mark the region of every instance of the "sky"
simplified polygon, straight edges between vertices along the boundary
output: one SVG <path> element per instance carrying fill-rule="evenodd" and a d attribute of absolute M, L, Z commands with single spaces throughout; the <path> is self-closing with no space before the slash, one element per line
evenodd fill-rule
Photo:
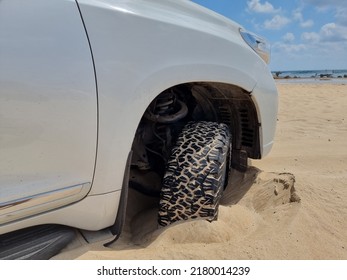
<path fill-rule="evenodd" d="M 347 69 L 347 0 L 244 0 L 191 0 L 194 2 L 217 12 L 237 22 L 247 29 L 267 39 L 271 45 L 271 61 L 269 66 L 272 71 L 305 70 L 322 70 Z"/>

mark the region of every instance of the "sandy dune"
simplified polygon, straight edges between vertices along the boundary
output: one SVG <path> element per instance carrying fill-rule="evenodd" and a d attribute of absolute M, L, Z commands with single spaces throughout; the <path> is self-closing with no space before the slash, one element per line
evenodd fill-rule
<path fill-rule="evenodd" d="M 182 223 L 163 229 L 158 229 L 156 223 L 156 202 L 132 191 L 129 204 L 137 206 L 129 208 L 125 229 L 120 239 L 108 249 L 98 244 L 88 245 L 80 237 L 55 259 L 347 259 L 347 85 L 317 84 L 278 84 L 280 103 L 277 131 L 274 148 L 268 157 L 260 161 L 252 161 L 248 170 L 245 174 L 233 171 L 231 180 L 223 196 L 218 221 L 210 223 L 205 221 L 197 221 Z"/>

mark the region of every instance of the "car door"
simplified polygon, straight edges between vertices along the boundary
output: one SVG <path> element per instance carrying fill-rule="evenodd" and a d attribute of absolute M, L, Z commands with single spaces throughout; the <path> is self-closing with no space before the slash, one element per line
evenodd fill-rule
<path fill-rule="evenodd" d="M 0 0 L 0 225 L 6 223 L 54 209 L 78 201 L 87 195 L 92 183 L 96 154 L 97 132 L 97 100 L 93 62 L 86 34 L 76 2 L 71 0 Z"/>

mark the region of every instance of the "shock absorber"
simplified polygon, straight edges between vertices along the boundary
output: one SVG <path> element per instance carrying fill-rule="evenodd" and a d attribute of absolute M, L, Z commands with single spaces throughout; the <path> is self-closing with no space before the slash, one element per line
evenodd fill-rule
<path fill-rule="evenodd" d="M 161 123 L 168 124 L 176 122 L 184 118 L 188 113 L 188 108 L 185 103 L 179 100 L 174 92 L 172 91 L 167 91 L 163 93 L 154 100 L 146 111 L 144 115 L 145 118 L 156 123 Z"/>

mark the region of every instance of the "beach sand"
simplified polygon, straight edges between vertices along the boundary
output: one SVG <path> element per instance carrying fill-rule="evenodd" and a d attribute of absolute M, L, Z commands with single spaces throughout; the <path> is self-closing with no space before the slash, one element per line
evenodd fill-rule
<path fill-rule="evenodd" d="M 261 161 L 251 161 L 248 171 L 244 174 L 232 170 L 232 177 L 222 199 L 218 221 L 210 223 L 203 220 L 183 223 L 162 229 L 157 229 L 155 202 L 132 191 L 130 195 L 129 208 L 125 228 L 120 239 L 108 249 L 99 244 L 86 244 L 80 236 L 54 259 L 266 259 L 347 259 L 347 86 L 342 84 L 278 84 L 280 99 L 277 131 L 273 149 L 269 155 Z"/>

